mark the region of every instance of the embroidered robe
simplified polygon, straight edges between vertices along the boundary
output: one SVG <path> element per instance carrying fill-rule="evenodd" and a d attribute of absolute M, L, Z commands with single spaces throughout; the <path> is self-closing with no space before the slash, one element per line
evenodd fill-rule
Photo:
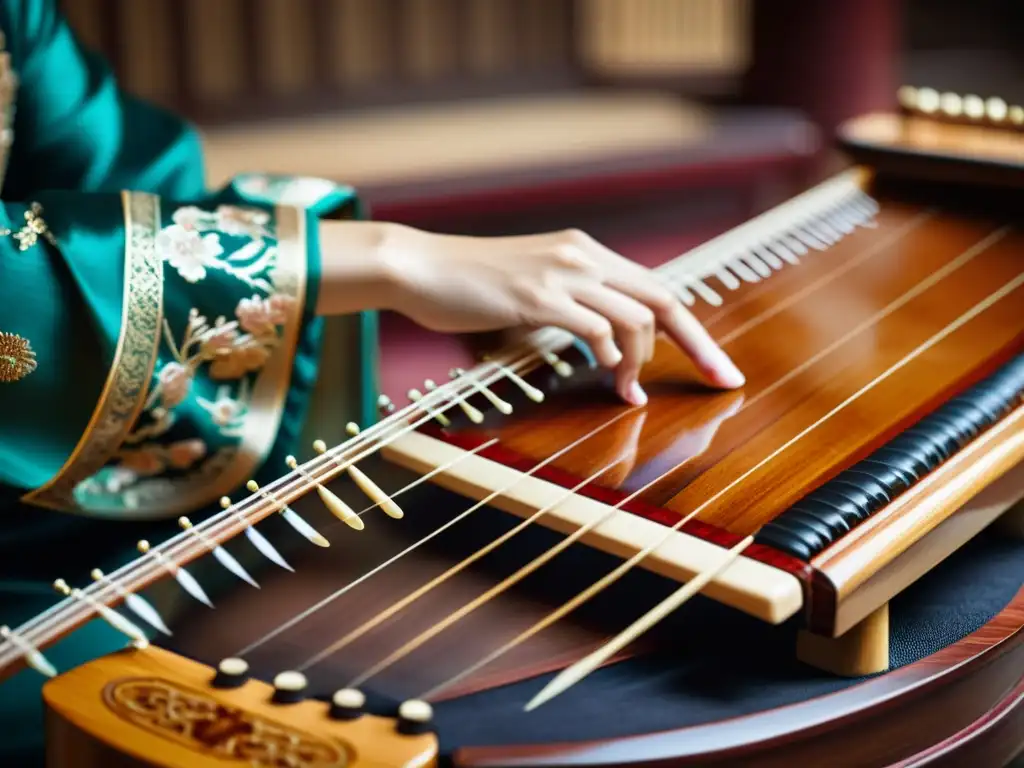
<path fill-rule="evenodd" d="M 312 435 L 340 442 L 345 420 L 370 420 L 375 394 L 375 317 L 371 314 L 327 321 L 314 318 L 320 263 L 318 224 L 322 217 L 362 215 L 354 190 L 325 180 L 247 175 L 216 191 L 205 190 L 200 140 L 185 122 L 121 93 L 107 65 L 79 45 L 52 0 L 1 0 L 0 15 L 5 51 L 0 59 L 0 146 L 4 171 L 0 226 L 9 231 L 0 238 L 0 371 L 8 381 L 0 383 L 0 622 L 15 627 L 57 600 L 48 583 L 59 576 L 83 586 L 92 567 L 114 568 L 131 558 L 133 542 L 147 535 L 157 541 L 175 534 L 174 515 L 200 515 L 253 477 L 264 483 L 286 472 L 285 455 L 309 455 Z M 28 669 L 2 686 L 0 719 L 9 735 L 0 751 L 0 764 L 17 764 L 40 745 L 39 675 Z M 95 621 L 47 653 L 59 669 L 125 645 L 125 638 Z"/>

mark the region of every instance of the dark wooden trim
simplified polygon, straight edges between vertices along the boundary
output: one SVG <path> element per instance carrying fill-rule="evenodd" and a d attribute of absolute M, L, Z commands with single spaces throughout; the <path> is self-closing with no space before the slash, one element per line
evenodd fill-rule
<path fill-rule="evenodd" d="M 660 768 L 675 766 L 774 768 L 804 764 L 844 768 L 867 765 L 892 768 L 973 766 L 999 768 L 1024 749 L 1024 587 L 1009 605 L 987 624 L 960 641 L 920 661 L 842 691 L 798 704 L 706 725 L 622 739 L 570 744 L 460 749 L 454 755 L 453 764 L 459 768 L 537 768 L 545 766 Z"/>

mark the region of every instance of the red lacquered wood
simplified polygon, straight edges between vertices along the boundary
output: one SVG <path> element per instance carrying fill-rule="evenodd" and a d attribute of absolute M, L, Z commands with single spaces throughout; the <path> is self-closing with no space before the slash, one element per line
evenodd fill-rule
<path fill-rule="evenodd" d="M 862 766 L 972 766 L 999 768 L 1024 749 L 1024 598 L 1024 588 L 1007 607 L 983 627 L 962 640 L 918 662 L 831 695 L 761 713 L 705 725 L 623 739 L 581 743 L 462 749 L 455 754 L 454 764 L 460 768 L 538 768 L 545 766 L 664 768 L 671 766 L 770 768 L 799 765 L 827 765 L 831 768 Z"/>

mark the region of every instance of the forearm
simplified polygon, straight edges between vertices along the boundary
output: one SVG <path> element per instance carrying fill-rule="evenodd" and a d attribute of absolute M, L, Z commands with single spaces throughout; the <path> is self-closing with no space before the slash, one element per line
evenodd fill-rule
<path fill-rule="evenodd" d="M 392 308 L 394 279 L 386 255 L 388 247 L 397 226 L 381 222 L 349 220 L 344 221 L 326 220 L 320 224 L 320 285 L 316 305 L 316 314 L 325 316 L 347 314 L 370 310 Z"/>

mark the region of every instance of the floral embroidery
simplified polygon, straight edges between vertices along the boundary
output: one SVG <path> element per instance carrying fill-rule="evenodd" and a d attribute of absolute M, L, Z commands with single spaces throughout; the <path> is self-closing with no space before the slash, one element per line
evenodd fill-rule
<path fill-rule="evenodd" d="M 172 216 L 174 224 L 163 228 L 157 237 L 156 245 L 158 254 L 188 282 L 197 283 L 205 278 L 208 270 L 218 270 L 226 272 L 254 287 L 267 292 L 272 292 L 272 286 L 260 274 L 266 272 L 276 255 L 276 247 L 267 245 L 267 239 L 272 237 L 269 214 L 262 210 L 222 204 L 212 213 L 193 206 L 178 208 Z M 221 242 L 221 236 L 250 238 L 249 242 L 224 259 L 225 250 Z"/>
<path fill-rule="evenodd" d="M 177 269 L 182 278 L 191 283 L 195 283 L 205 278 L 207 268 L 215 266 L 217 257 L 224 253 L 218 234 L 209 234 L 204 237 L 194 230 L 189 230 L 175 225 L 164 229 L 157 235 L 156 246 L 158 254 L 173 267 Z"/>
<path fill-rule="evenodd" d="M 271 228 L 271 216 L 263 210 L 221 205 L 212 212 L 188 205 L 173 212 L 172 223 L 161 230 L 156 239 L 157 254 L 189 283 L 199 283 L 218 271 L 236 278 L 253 290 L 238 300 L 231 319 L 221 316 L 212 320 L 193 307 L 179 336 L 165 317 L 163 328 L 164 345 L 169 357 L 156 372 L 143 414 L 116 458 L 117 463 L 94 483 L 110 492 L 121 492 L 126 505 L 134 492 L 142 490 L 142 483 L 161 483 L 169 470 L 205 472 L 207 465 L 219 464 L 234 448 L 224 447 L 212 451 L 202 438 L 183 439 L 168 444 L 161 441 L 177 423 L 176 410 L 193 403 L 203 410 L 221 438 L 241 439 L 248 414 L 254 376 L 264 368 L 280 341 L 283 328 L 295 314 L 297 299 L 285 292 L 291 287 L 278 277 L 289 273 L 277 263 L 278 251 Z M 232 250 L 223 239 L 239 237 L 248 240 Z M 213 381 L 219 383 L 212 397 L 204 393 Z"/>
<path fill-rule="evenodd" d="M 237 397 L 230 397 L 230 386 L 223 386 L 218 389 L 215 400 L 211 401 L 204 398 L 197 398 L 198 404 L 210 414 L 212 422 L 218 427 L 221 434 L 227 437 L 238 436 L 248 413 L 249 388 L 247 379 L 243 379 Z"/>

